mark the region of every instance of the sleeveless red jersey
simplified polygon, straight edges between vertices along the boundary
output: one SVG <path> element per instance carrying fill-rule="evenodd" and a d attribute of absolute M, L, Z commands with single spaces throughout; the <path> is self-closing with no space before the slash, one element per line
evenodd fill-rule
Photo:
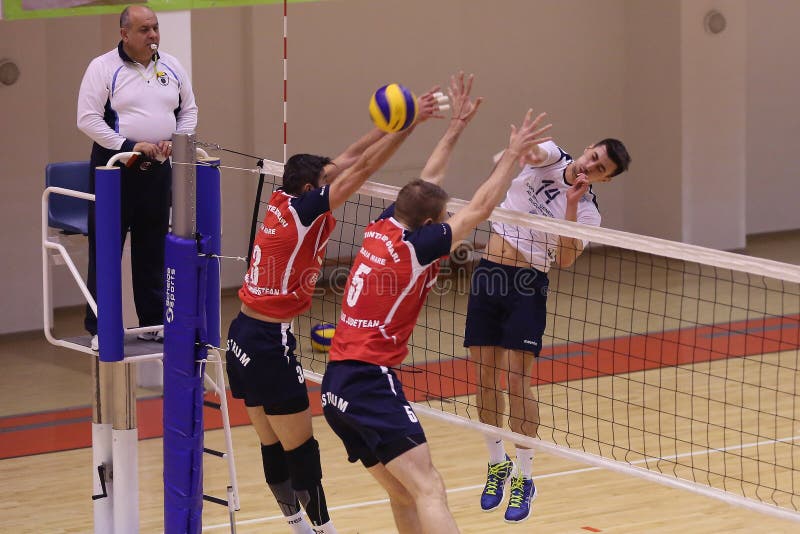
<path fill-rule="evenodd" d="M 275 191 L 270 198 L 264 219 L 255 237 L 250 267 L 245 276 L 239 295 L 242 302 L 259 313 L 277 318 L 291 318 L 308 309 L 325 253 L 325 247 L 336 222 L 330 211 L 328 196 L 329 187 L 325 186 L 295 197 L 280 190 Z"/>
<path fill-rule="evenodd" d="M 450 227 L 446 224 L 427 225 L 412 232 L 405 229 L 393 216 L 393 204 L 381 217 L 366 228 L 362 246 L 352 266 L 346 287 L 340 316 L 329 354 L 330 361 L 357 360 L 384 366 L 395 366 L 400 364 L 408 353 L 407 344 L 427 294 L 435 283 L 440 268 L 439 259 L 449 254 L 452 238 Z"/>

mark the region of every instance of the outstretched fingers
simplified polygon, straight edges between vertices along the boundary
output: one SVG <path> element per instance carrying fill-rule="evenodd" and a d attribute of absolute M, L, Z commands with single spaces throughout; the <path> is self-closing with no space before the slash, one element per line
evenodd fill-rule
<path fill-rule="evenodd" d="M 543 143 L 552 139 L 552 137 L 542 135 L 551 129 L 552 124 L 541 125 L 547 114 L 542 112 L 533 119 L 533 110 L 529 108 L 523 120 L 522 125 L 518 128 L 513 124 L 511 128 L 512 130 L 509 148 L 521 154 L 525 153 L 535 145 Z"/>
<path fill-rule="evenodd" d="M 419 109 L 417 120 L 417 122 L 422 122 L 430 118 L 444 118 L 439 112 L 439 102 L 435 94 L 439 92 L 440 86 L 436 85 L 425 93 L 418 97 L 417 102 Z"/>

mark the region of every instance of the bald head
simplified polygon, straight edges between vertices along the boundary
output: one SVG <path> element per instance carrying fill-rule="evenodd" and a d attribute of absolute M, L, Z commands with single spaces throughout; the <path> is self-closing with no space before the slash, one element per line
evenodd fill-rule
<path fill-rule="evenodd" d="M 140 5 L 132 5 L 125 8 L 120 15 L 120 28 L 130 29 L 134 19 L 146 18 L 147 16 L 151 16 L 155 18 L 155 14 L 153 10 L 146 6 Z"/>

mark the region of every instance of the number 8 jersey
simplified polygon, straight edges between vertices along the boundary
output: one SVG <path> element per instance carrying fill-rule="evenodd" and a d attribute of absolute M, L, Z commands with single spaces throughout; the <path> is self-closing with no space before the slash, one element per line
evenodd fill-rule
<path fill-rule="evenodd" d="M 262 314 L 277 318 L 292 318 L 310 307 L 312 294 L 319 276 L 327 242 L 336 222 L 330 211 L 327 185 L 295 197 L 280 190 L 275 191 L 270 198 L 264 218 L 255 238 L 250 267 L 245 275 L 243 285 L 239 291 L 239 297 L 244 304 Z"/>
<path fill-rule="evenodd" d="M 406 230 L 394 217 L 393 204 L 380 217 L 366 228 L 362 245 L 351 269 L 343 298 L 342 309 L 329 355 L 331 361 L 356 360 L 389 367 L 399 365 L 408 353 L 407 343 L 427 294 L 435 283 L 440 268 L 439 259 L 449 254 L 452 238 L 451 230 L 448 224 L 440 223 L 423 226 L 414 231 Z"/>

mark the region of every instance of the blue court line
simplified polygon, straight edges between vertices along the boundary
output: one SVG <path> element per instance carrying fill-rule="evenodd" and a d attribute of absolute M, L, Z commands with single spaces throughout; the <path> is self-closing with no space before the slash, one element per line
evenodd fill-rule
<path fill-rule="evenodd" d="M 753 327 L 742 330 L 723 330 L 713 333 L 702 334 L 700 337 L 705 338 L 714 338 L 733 335 L 745 335 L 778 330 L 791 329 L 792 325 L 779 324 L 781 325 L 775 325 L 764 327 Z M 713 324 L 711 328 L 717 328 Z M 780 342 L 780 340 L 771 340 L 774 341 Z"/>

